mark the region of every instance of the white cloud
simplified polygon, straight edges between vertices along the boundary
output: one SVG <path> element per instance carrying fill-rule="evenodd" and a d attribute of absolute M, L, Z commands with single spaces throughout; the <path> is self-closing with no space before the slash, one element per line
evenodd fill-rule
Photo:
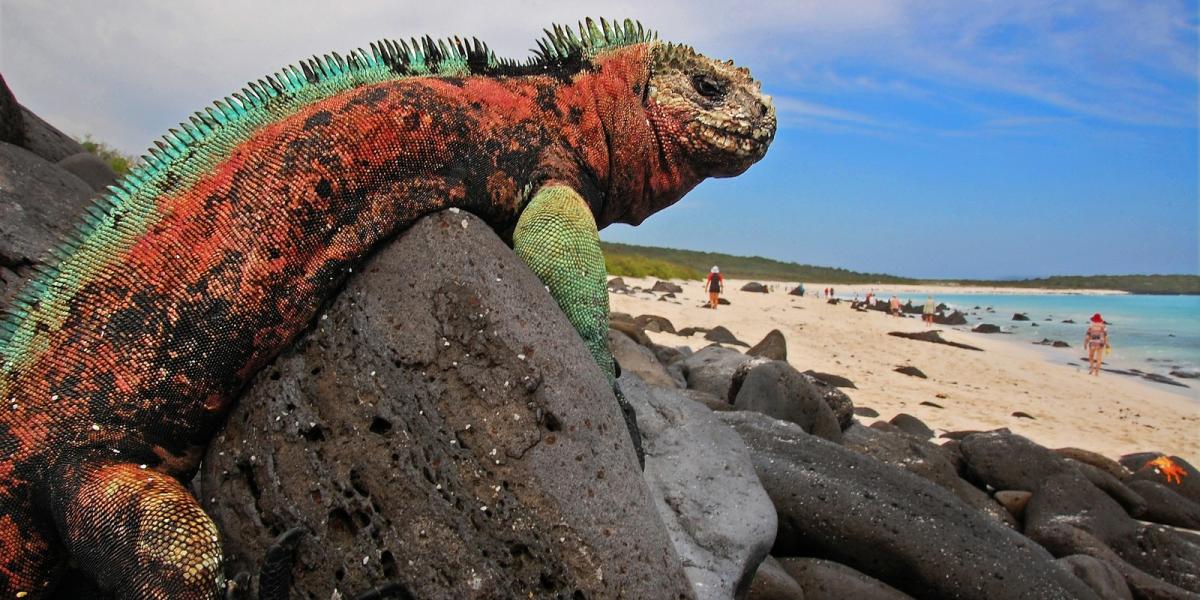
<path fill-rule="evenodd" d="M 1037 0 L 820 1 L 806 0 L 659 2 L 620 0 L 606 4 L 603 16 L 639 18 L 667 39 L 686 42 L 717 57 L 733 57 L 767 79 L 768 92 L 792 97 L 792 117 L 832 125 L 874 129 L 887 120 L 799 98 L 805 91 L 900 95 L 912 100 L 953 93 L 952 103 L 971 104 L 981 92 L 1003 94 L 1077 116 L 1118 123 L 1195 127 L 1196 19 L 1181 0 L 1151 2 L 1075 0 L 1047 3 Z M 571 23 L 596 12 L 594 3 L 580 0 L 422 3 L 373 0 L 340 3 L 323 0 L 253 2 L 222 0 L 199 3 L 137 1 L 98 3 L 75 0 L 0 0 L 0 68 L 20 101 L 73 134 L 90 133 L 134 152 L 191 112 L 257 78 L 312 54 L 364 46 L 377 39 L 424 35 L 465 35 L 483 38 L 501 55 L 525 57 L 543 28 L 553 22 Z"/>

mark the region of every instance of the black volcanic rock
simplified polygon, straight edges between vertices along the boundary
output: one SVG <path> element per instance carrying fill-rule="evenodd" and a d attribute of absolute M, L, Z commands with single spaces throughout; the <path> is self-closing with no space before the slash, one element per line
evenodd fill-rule
<path fill-rule="evenodd" d="M 719 325 L 707 331 L 704 337 L 710 341 L 735 345 L 746 346 L 750 346 L 736 338 L 729 330 Z"/>
<path fill-rule="evenodd" d="M 895 372 L 914 377 L 925 379 L 928 377 L 917 367 L 905 365 L 907 366 L 900 366 L 894 369 Z"/>
<path fill-rule="evenodd" d="M 966 325 L 967 321 L 964 314 L 961 312 L 956 310 L 949 314 L 944 316 L 940 313 L 934 314 L 934 323 L 941 325 Z"/>
<path fill-rule="evenodd" d="M 836 442 L 840 441 L 842 436 L 840 425 L 830 406 L 823 399 L 821 390 L 786 362 L 773 360 L 760 363 L 745 363 L 748 370 L 735 391 L 734 405 L 737 410 L 754 411 L 797 424 L 806 432 Z"/>
<path fill-rule="evenodd" d="M 60 246 L 61 240 L 73 231 L 76 218 L 90 202 L 93 192 L 87 184 L 74 175 L 22 148 L 0 141 L 0 306 L 4 306 L 22 284 L 35 275 L 35 269 L 43 265 L 49 251 Z"/>
<path fill-rule="evenodd" d="M 1089 588 L 1055 563 L 1052 556 L 1026 538 L 973 509 L 942 488 L 923 479 L 804 432 L 797 426 L 752 412 L 719 413 L 717 417 L 734 427 L 750 447 L 758 477 L 778 510 L 780 528 L 774 553 L 778 555 L 819 556 L 840 562 L 900 590 L 924 598 L 992 599 L 1096 598 Z"/>
<path fill-rule="evenodd" d="M 1143 520 L 1200 531 L 1200 505 L 1175 492 L 1173 487 L 1152 480 L 1135 478 L 1128 481 L 1128 487 L 1145 500 L 1145 511 L 1138 517 Z"/>
<path fill-rule="evenodd" d="M 830 600 L 842 599 L 869 600 L 911 600 L 912 597 L 843 564 L 821 559 L 796 557 L 777 559 L 782 568 L 796 580 L 804 591 L 804 597 L 811 600 L 825 599 Z"/>
<path fill-rule="evenodd" d="M 692 597 L 692 591 L 640 471 L 622 413 L 595 361 L 542 285 L 485 224 L 471 216 L 438 213 L 420 221 L 365 265 L 307 334 L 257 376 L 202 461 L 203 503 L 218 525 L 232 570 L 255 570 L 274 534 L 302 524 L 310 533 L 299 549 L 293 597 L 330 598 L 334 588 L 355 594 L 398 581 L 416 598 L 565 596 L 653 598 Z"/>
<path fill-rule="evenodd" d="M 671 282 L 659 280 L 654 284 L 650 290 L 651 292 L 660 293 L 670 293 L 677 294 L 683 292 L 683 288 L 679 285 Z"/>
<path fill-rule="evenodd" d="M 1012 318 L 1013 321 L 1030 321 L 1030 317 L 1025 314 L 1021 313 L 1015 313 Z"/>
<path fill-rule="evenodd" d="M 1067 568 L 1090 587 L 1102 598 L 1109 600 L 1133 600 L 1133 596 L 1121 573 L 1112 565 L 1091 556 L 1080 554 L 1076 554 L 1059 558 L 1058 562 Z"/>
<path fill-rule="evenodd" d="M 1128 455 L 1121 458 L 1120 463 L 1133 471 L 1132 478 L 1158 482 L 1193 502 L 1200 503 L 1200 472 L 1186 460 L 1174 455 L 1169 456 L 1154 453 L 1145 455 L 1141 460 L 1126 460 L 1138 455 Z"/>
<path fill-rule="evenodd" d="M 777 329 L 773 329 L 759 342 L 746 351 L 747 356 L 752 356 L 784 361 L 787 361 L 787 347 L 786 340 L 781 332 Z"/>
<path fill-rule="evenodd" d="M 681 364 L 688 388 L 703 391 L 733 403 L 733 398 L 730 393 L 733 383 L 733 375 L 742 364 L 755 359 L 732 349 L 722 347 L 714 344 L 700 350 L 683 360 Z"/>
<path fill-rule="evenodd" d="M 942 338 L 939 332 L 935 330 L 911 333 L 907 332 L 889 332 L 888 335 L 927 342 L 942 344 L 964 349 L 976 351 L 982 351 L 982 349 L 972 346 L 955 342 L 948 341 Z"/>
<path fill-rule="evenodd" d="M 1001 329 L 997 326 L 993 324 L 984 323 L 980 323 L 970 331 L 978 333 L 984 333 L 989 334 L 996 333 L 1000 333 Z"/>
<path fill-rule="evenodd" d="M 905 470 L 945 488 L 967 504 L 988 514 L 1011 527 L 1017 524 L 998 502 L 960 477 L 955 466 L 956 452 L 913 437 L 905 434 L 854 424 L 844 431 L 842 445 L 851 450 Z"/>
<path fill-rule="evenodd" d="M 857 389 L 855 384 L 847 378 L 840 376 L 826 373 L 816 372 L 812 370 L 807 370 L 803 373 L 832 386 L 846 388 Z"/>
<path fill-rule="evenodd" d="M 934 437 L 935 432 L 922 421 L 916 417 L 905 413 L 899 413 L 889 420 L 889 422 L 908 434 L 913 435 L 921 439 L 929 439 Z"/>
<path fill-rule="evenodd" d="M 629 289 L 627 285 L 621 277 L 615 277 L 608 280 L 606 286 L 608 290 L 618 292 L 625 292 Z"/>
<path fill-rule="evenodd" d="M 647 331 L 671 333 L 675 333 L 676 331 L 672 323 L 664 317 L 648 314 L 639 316 L 634 319 L 634 323 L 638 325 Z"/>
<path fill-rule="evenodd" d="M 764 284 L 757 282 L 750 282 L 741 287 L 740 290 L 742 291 L 760 293 L 768 293 L 768 288 Z"/>
<path fill-rule="evenodd" d="M 805 600 L 804 591 L 791 575 L 786 572 L 774 557 L 768 556 L 759 566 L 756 572 L 750 589 L 745 600 Z"/>

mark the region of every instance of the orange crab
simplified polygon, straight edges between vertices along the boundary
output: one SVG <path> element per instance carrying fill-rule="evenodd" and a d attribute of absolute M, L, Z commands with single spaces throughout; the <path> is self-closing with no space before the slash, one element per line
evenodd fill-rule
<path fill-rule="evenodd" d="M 1189 475 L 1187 471 L 1178 465 L 1167 456 L 1164 455 L 1147 462 L 1145 466 L 1153 466 L 1157 472 L 1163 475 L 1168 483 L 1182 484 L 1182 477 Z"/>

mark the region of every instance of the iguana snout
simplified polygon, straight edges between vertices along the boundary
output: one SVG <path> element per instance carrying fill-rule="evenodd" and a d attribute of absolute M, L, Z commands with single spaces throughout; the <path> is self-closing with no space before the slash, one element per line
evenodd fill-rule
<path fill-rule="evenodd" d="M 732 61 L 718 61 L 698 53 L 688 45 L 658 44 L 653 50 L 650 83 L 647 94 L 648 110 L 661 112 L 670 117 L 656 124 L 678 130 L 660 133 L 660 137 L 668 137 L 681 146 L 690 165 L 700 177 L 732 177 L 743 172 L 764 156 L 775 134 L 776 124 L 775 110 L 770 97 L 762 94 L 760 83 L 751 77 L 748 69 L 736 66 Z"/>

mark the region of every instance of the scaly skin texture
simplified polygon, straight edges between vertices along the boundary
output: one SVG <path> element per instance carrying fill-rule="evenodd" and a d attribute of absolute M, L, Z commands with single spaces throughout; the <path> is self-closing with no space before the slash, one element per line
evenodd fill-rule
<path fill-rule="evenodd" d="M 59 252 L 60 262 L 25 292 L 0 332 L 0 598 L 42 598 L 51 591 L 69 558 L 119 598 L 212 599 L 221 593 L 220 546 L 215 527 L 183 487 L 242 386 L 305 328 L 362 258 L 424 214 L 455 206 L 472 212 L 515 240 L 611 376 L 611 359 L 602 339 L 608 311 L 595 226 L 638 221 L 679 199 L 705 177 L 737 175 L 763 156 L 774 132 L 774 111 L 744 70 L 653 39 L 629 22 L 601 30 L 589 21 L 578 41 L 555 28 L 536 59 L 522 65 L 497 59 L 484 47 L 416 41 L 412 50 L 391 44 L 285 71 L 196 116 L 95 207 L 77 239 Z M 526 205 L 537 208 L 518 224 Z M 548 246 L 563 248 L 547 261 Z"/>

